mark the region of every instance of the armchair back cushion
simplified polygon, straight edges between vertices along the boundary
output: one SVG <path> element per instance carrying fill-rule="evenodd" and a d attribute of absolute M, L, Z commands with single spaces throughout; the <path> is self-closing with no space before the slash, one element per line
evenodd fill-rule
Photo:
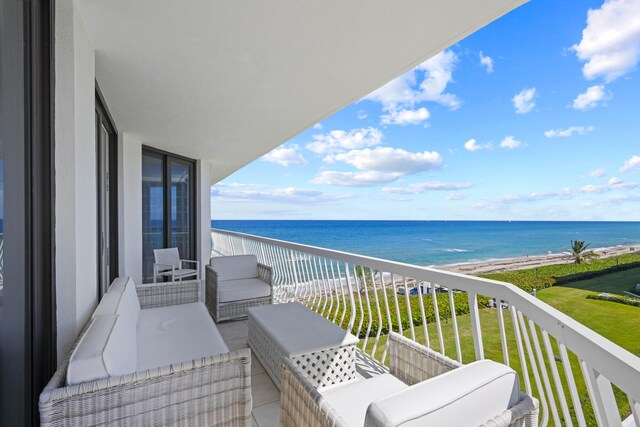
<path fill-rule="evenodd" d="M 258 277 L 258 268 L 257 257 L 254 255 L 240 255 L 236 256 L 231 256 L 215 257 L 211 258 L 210 263 L 211 267 L 216 273 L 218 277 L 218 281 L 222 281 L 244 279 L 254 278 Z"/>
<path fill-rule="evenodd" d="M 67 384 L 72 385 L 104 378 L 111 376 L 117 376 L 135 372 L 137 360 L 136 353 L 136 338 L 135 327 L 132 331 L 123 316 L 113 315 L 95 316 L 71 355 L 67 372 Z"/>
<path fill-rule="evenodd" d="M 375 401 L 368 407 L 364 425 L 373 427 L 396 426 L 411 427 L 429 425 L 480 425 L 514 405 L 520 400 L 519 383 L 518 375 L 510 367 L 488 360 L 481 360 L 440 375 L 427 381 L 419 383 Z"/>

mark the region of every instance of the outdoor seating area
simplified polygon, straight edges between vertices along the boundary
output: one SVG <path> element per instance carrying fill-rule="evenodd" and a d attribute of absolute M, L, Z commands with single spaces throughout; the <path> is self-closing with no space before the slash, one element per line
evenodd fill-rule
<path fill-rule="evenodd" d="M 138 285 L 129 277 L 117 278 L 110 286 L 64 362 L 40 396 L 40 416 L 44 426 L 123 425 L 149 425 L 162 418 L 164 425 L 295 426 L 311 425 L 344 426 L 449 425 L 538 426 L 538 400 L 520 392 L 518 374 L 505 365 L 487 359 L 464 365 L 394 332 L 389 335 L 389 370 L 357 349 L 359 339 L 297 301 L 271 305 L 271 268 L 257 263 L 255 255 L 213 257 L 207 268 L 207 307 L 202 301 L 202 282 L 198 280 Z M 242 312 L 236 308 L 221 315 L 220 307 L 208 303 L 221 300 L 225 303 L 244 307 Z"/>

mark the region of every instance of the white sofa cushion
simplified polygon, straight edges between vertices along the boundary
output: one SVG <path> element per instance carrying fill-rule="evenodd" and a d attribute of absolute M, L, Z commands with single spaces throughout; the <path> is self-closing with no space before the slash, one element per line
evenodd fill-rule
<path fill-rule="evenodd" d="M 117 314 L 118 306 L 126 285 L 129 279 L 128 277 L 117 277 L 111 284 L 106 293 L 102 298 L 99 304 L 93 314 L 92 317 Z"/>
<path fill-rule="evenodd" d="M 224 353 L 229 351 L 223 339 L 210 316 L 204 304 L 200 302 L 183 304 L 141 310 L 137 326 L 137 370 L 141 371 Z"/>
<path fill-rule="evenodd" d="M 370 405 L 367 411 L 364 425 L 373 427 L 384 426 L 396 426 L 411 427 L 429 425 L 437 426 L 454 425 L 480 425 L 502 412 L 519 401 L 519 379 L 515 371 L 505 365 L 488 360 L 482 360 L 461 367 L 377 400 Z"/>
<path fill-rule="evenodd" d="M 102 299 L 94 312 L 92 317 L 117 314 L 120 315 L 127 315 L 131 316 L 131 320 L 136 324 L 140 310 L 140 306 L 134 281 L 129 277 L 120 277 L 115 279 Z"/>
<path fill-rule="evenodd" d="M 218 276 L 218 281 L 232 280 L 252 278 L 258 277 L 257 264 L 257 257 L 254 255 L 240 255 L 236 256 L 214 257 L 210 259 L 210 266 L 214 269 Z"/>
<path fill-rule="evenodd" d="M 243 279 L 219 281 L 218 284 L 219 302 L 227 302 L 266 297 L 271 294 L 271 287 L 266 283 L 257 278 L 249 278 L 247 279 Z"/>
<path fill-rule="evenodd" d="M 104 378 L 132 373 L 136 371 L 136 367 L 135 334 L 132 334 L 124 316 L 112 315 L 95 316 L 71 355 L 67 371 L 67 384 L 72 385 Z"/>
<path fill-rule="evenodd" d="M 362 380 L 334 387 L 319 391 L 329 404 L 343 419 L 348 426 L 361 426 L 365 425 L 365 417 L 368 406 L 374 401 L 395 392 L 408 388 L 408 386 L 391 374 L 383 374 L 366 380 Z"/>

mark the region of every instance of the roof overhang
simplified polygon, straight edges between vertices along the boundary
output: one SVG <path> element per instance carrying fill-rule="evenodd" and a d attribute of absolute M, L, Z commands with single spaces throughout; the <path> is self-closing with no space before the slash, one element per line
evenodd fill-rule
<path fill-rule="evenodd" d="M 153 146 L 194 158 L 213 161 L 213 182 L 218 181 L 308 128 L 520 5 L 527 0 L 456 0 L 350 1 L 336 0 L 311 2 L 296 0 L 205 1 L 178 2 L 165 0 L 78 0 L 80 13 L 95 46 L 96 76 L 118 128 Z"/>

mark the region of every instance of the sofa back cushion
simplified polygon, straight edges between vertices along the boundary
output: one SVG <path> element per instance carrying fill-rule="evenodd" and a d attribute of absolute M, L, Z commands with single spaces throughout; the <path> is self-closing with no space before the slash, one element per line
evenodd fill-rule
<path fill-rule="evenodd" d="M 88 327 L 71 354 L 67 371 L 67 384 L 72 385 L 100 379 L 132 373 L 136 371 L 137 358 L 136 343 L 136 330 L 130 328 L 125 316 L 113 315 L 101 315 L 92 318 Z"/>
<path fill-rule="evenodd" d="M 93 317 L 108 315 L 121 315 L 131 317 L 127 320 L 133 322 L 134 329 L 137 322 L 140 310 L 140 306 L 134 281 L 129 277 L 120 277 L 115 279 L 102 299 L 94 312 Z"/>
<path fill-rule="evenodd" d="M 236 256 L 213 257 L 210 261 L 210 265 L 217 274 L 219 281 L 234 280 L 241 279 L 254 278 L 258 276 L 257 265 L 257 257 L 254 255 L 240 255 Z"/>
<path fill-rule="evenodd" d="M 367 409 L 365 425 L 373 427 L 384 426 L 395 426 L 412 427 L 428 425 L 440 426 L 451 425 L 480 425 L 517 403 L 520 397 L 518 376 L 515 371 L 505 365 L 488 360 L 482 360 L 464 366 L 417 384 L 373 402 Z"/>

